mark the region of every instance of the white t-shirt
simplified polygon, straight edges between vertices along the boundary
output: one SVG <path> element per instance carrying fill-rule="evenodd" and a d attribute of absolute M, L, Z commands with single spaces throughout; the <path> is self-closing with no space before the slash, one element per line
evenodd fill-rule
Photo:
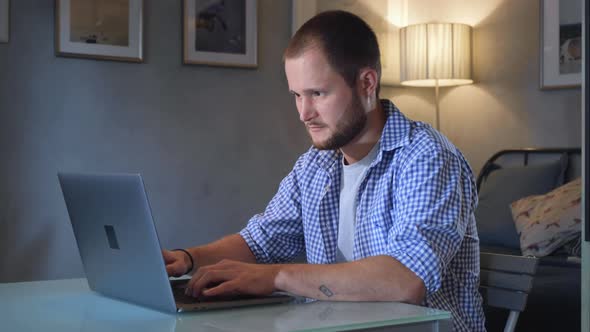
<path fill-rule="evenodd" d="M 354 237 L 356 221 L 357 195 L 361 184 L 369 167 L 379 152 L 379 141 L 362 160 L 350 165 L 344 165 L 344 157 L 342 160 L 343 163 L 342 168 L 340 193 L 339 214 L 338 241 L 336 256 L 336 263 L 352 261 L 353 259 Z"/>

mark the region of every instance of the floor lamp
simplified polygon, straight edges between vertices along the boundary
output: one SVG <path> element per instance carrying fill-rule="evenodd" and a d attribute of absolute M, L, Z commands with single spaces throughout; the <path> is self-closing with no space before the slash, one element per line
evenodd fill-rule
<path fill-rule="evenodd" d="M 471 77 L 471 29 L 469 25 L 454 23 L 425 23 L 404 27 L 400 31 L 401 58 L 400 65 L 401 85 L 419 87 L 434 87 L 436 103 L 436 129 L 440 130 L 439 97 L 439 87 L 462 85 L 474 83 Z"/>

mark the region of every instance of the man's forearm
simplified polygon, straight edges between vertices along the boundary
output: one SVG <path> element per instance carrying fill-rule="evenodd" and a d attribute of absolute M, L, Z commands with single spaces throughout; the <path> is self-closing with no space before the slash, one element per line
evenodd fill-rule
<path fill-rule="evenodd" d="M 229 259 L 249 263 L 257 263 L 255 258 L 244 239 L 238 234 L 233 234 L 209 244 L 202 246 L 192 247 L 187 249 L 193 257 L 195 264 L 193 272 L 199 267 L 214 264 L 224 259 Z"/>
<path fill-rule="evenodd" d="M 349 301 L 397 301 L 418 304 L 422 302 L 425 295 L 425 288 L 421 279 L 396 260 L 388 256 L 376 256 L 353 262 L 327 265 L 305 264 L 282 264 L 275 280 L 275 288 L 299 295 L 324 300 Z"/>

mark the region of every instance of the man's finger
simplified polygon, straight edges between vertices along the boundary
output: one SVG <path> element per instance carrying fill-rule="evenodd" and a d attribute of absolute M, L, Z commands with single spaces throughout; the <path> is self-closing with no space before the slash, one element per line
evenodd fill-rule
<path fill-rule="evenodd" d="M 238 282 L 235 280 L 231 280 L 222 283 L 214 287 L 207 289 L 203 290 L 203 295 L 207 296 L 230 295 L 236 295 L 240 293 L 238 290 L 239 290 Z"/>
<path fill-rule="evenodd" d="M 184 271 L 182 271 L 182 267 L 180 263 L 179 262 L 175 262 L 175 263 L 166 265 L 166 269 L 167 273 L 169 276 L 178 277 L 183 275 Z"/>
<path fill-rule="evenodd" d="M 201 276 L 197 278 L 193 278 L 195 281 L 188 284 L 186 294 L 194 297 L 198 297 L 205 288 L 210 285 L 214 283 L 220 283 L 224 282 L 233 278 L 233 273 L 227 271 L 209 270 L 199 275 Z"/>
<path fill-rule="evenodd" d="M 162 254 L 165 262 L 167 264 L 169 264 L 175 261 L 176 259 L 172 252 L 167 250 L 162 250 Z"/>
<path fill-rule="evenodd" d="M 199 296 L 204 288 L 208 285 L 215 282 L 215 283 L 223 281 L 219 279 L 221 275 L 216 271 L 207 270 L 207 271 L 201 273 L 194 281 L 190 287 L 187 291 L 188 295 L 195 297 Z"/>
<path fill-rule="evenodd" d="M 192 293 L 192 289 L 193 289 L 196 282 L 200 279 L 202 275 L 209 267 L 203 267 L 197 269 L 188 282 L 186 286 L 185 293 L 187 295 L 191 295 Z"/>

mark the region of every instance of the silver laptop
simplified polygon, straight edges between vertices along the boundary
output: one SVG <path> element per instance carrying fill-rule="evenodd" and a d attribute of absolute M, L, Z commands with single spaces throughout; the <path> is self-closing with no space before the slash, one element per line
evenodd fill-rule
<path fill-rule="evenodd" d="M 195 298 L 184 295 L 184 288 L 188 280 L 170 280 L 167 274 L 149 204 L 142 179 L 139 174 L 86 174 L 60 173 L 58 176 L 90 289 L 107 296 L 167 312 L 176 312 L 227 308 L 262 304 L 281 303 L 291 301 L 292 297 L 281 294 L 274 294 L 267 297 L 245 296 L 237 297 Z"/>

